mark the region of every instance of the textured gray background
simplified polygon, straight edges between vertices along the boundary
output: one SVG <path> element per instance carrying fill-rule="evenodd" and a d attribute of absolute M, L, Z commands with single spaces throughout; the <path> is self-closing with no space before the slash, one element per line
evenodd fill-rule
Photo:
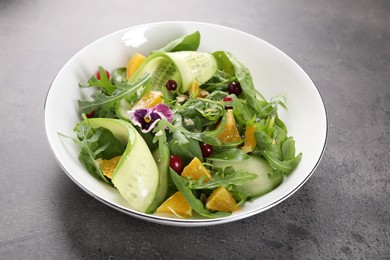
<path fill-rule="evenodd" d="M 216 259 L 257 259 L 266 258 L 289 259 L 325 259 L 330 258 L 353 259 L 390 259 L 390 200 L 389 193 L 390 137 L 389 133 L 390 111 L 390 1 L 315 1 L 303 0 L 266 1 L 262 0 L 238 1 L 234 0 L 202 1 L 149 1 L 98 1 L 0 0 L 0 227 L 0 259 L 131 259 L 191 259 L 195 258 Z M 135 219 L 105 206 L 82 191 L 60 169 L 50 151 L 44 131 L 43 104 L 50 84 L 58 71 L 70 57 L 87 44 L 111 32 L 139 24 L 166 20 L 188 20 L 215 23 L 239 29 L 261 38 L 283 50 L 303 67 L 316 84 L 323 97 L 329 117 L 329 136 L 328 145 L 322 161 L 310 180 L 290 198 L 268 211 L 244 220 L 225 225 L 190 229 L 156 225 Z"/>

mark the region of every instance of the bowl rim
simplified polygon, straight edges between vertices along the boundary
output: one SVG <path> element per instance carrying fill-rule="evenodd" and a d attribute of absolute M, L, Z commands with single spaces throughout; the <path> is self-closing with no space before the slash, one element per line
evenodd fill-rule
<path fill-rule="evenodd" d="M 324 114 L 325 124 L 325 133 L 323 146 L 315 164 L 306 177 L 289 192 L 276 200 L 266 205 L 241 214 L 236 216 L 231 215 L 226 217 L 207 219 L 209 218 L 187 219 L 167 218 L 156 215 L 144 213 L 122 207 L 100 197 L 76 180 L 57 157 L 53 147 L 50 141 L 47 125 L 46 117 L 47 111 L 46 107 L 48 99 L 54 83 L 65 67 L 78 55 L 91 45 L 99 41 L 112 35 L 141 27 L 161 25 L 166 24 L 170 24 L 174 26 L 180 24 L 185 24 L 209 26 L 244 34 L 250 37 L 253 37 L 274 48 L 295 64 L 298 67 L 308 76 L 305 70 L 294 60 L 279 48 L 260 38 L 244 31 L 214 23 L 191 21 L 163 21 L 159 22 L 156 22 L 140 24 L 120 29 L 102 36 L 89 43 L 71 56 L 62 66 L 53 78 L 47 91 L 46 94 L 43 106 L 44 112 L 44 121 L 46 137 L 53 155 L 58 164 L 70 179 L 79 187 L 92 197 L 116 210 L 136 218 L 159 224 L 186 227 L 218 225 L 232 222 L 250 217 L 272 208 L 285 200 L 299 190 L 313 174 L 319 165 L 327 147 L 329 131 L 329 123 L 327 111 L 322 94 L 313 80 L 309 77 L 320 99 Z"/>

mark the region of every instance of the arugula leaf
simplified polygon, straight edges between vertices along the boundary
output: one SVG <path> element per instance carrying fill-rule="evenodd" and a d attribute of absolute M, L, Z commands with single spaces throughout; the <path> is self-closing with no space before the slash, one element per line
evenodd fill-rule
<path fill-rule="evenodd" d="M 189 131 L 182 126 L 173 125 L 168 122 L 168 121 L 164 119 L 159 122 L 159 124 L 161 124 L 171 132 L 177 132 L 178 136 L 180 137 L 181 136 L 186 138 L 180 138 L 182 144 L 188 142 L 187 138 L 190 139 L 190 138 L 206 143 L 213 145 L 219 145 L 222 143 L 216 137 L 222 130 L 223 129 L 218 129 L 211 131 L 197 132 L 193 132 Z"/>
<path fill-rule="evenodd" d="M 209 181 L 205 182 L 201 180 L 189 180 L 189 188 L 194 189 L 214 189 L 222 186 L 231 190 L 235 189 L 231 186 L 238 186 L 256 178 L 258 176 L 255 174 L 242 171 L 236 171 L 231 167 L 227 167 L 223 171 L 222 168 L 214 169 L 214 175 Z"/>
<path fill-rule="evenodd" d="M 126 78 L 126 69 L 125 67 L 121 67 L 116 69 L 112 72 L 111 79 L 113 85 L 119 85 L 127 81 Z"/>
<path fill-rule="evenodd" d="M 78 139 L 66 136 L 60 133 L 58 134 L 63 137 L 72 139 L 72 140 L 80 145 L 79 159 L 85 166 L 87 170 L 92 176 L 105 182 L 111 185 L 113 185 L 107 177 L 103 175 L 100 165 L 96 161 L 97 156 L 109 146 L 109 142 L 102 146 L 97 143 L 103 131 L 100 129 L 94 130 L 88 123 L 86 117 L 84 120 L 76 125 L 74 129 L 75 133 L 76 132 Z"/>
<path fill-rule="evenodd" d="M 226 57 L 227 57 L 232 64 L 234 68 L 236 77 L 241 86 L 242 90 L 242 94 L 245 98 L 247 102 L 248 105 L 254 109 L 256 109 L 257 99 L 257 93 L 254 86 L 253 82 L 252 77 L 248 69 L 239 61 L 231 54 L 229 52 L 225 52 Z"/>
<path fill-rule="evenodd" d="M 108 129 L 101 128 L 97 130 L 101 133 L 96 143 L 98 147 L 106 147 L 103 149 L 101 149 L 101 151 L 97 150 L 94 152 L 98 155 L 103 159 L 110 159 L 123 154 L 126 148 L 126 145 L 125 145 L 117 139 L 114 136 Z"/>
<path fill-rule="evenodd" d="M 263 155 L 270 164 L 272 168 L 278 170 L 287 174 L 291 173 L 301 161 L 302 153 L 299 154 L 292 159 L 288 160 L 280 160 L 278 157 L 277 153 L 272 151 L 265 151 L 264 150 Z"/>
<path fill-rule="evenodd" d="M 212 93 L 215 91 L 224 91 L 226 95 L 226 93 L 230 82 L 236 79 L 235 76 L 230 75 L 224 71 L 219 69 L 217 69 L 216 73 L 205 83 L 202 85 L 202 89 Z"/>
<path fill-rule="evenodd" d="M 165 46 L 158 50 L 153 51 L 152 53 L 161 52 L 167 52 L 188 51 L 196 51 L 198 48 L 200 44 L 200 36 L 201 38 L 199 31 L 195 32 L 181 37 L 169 43 Z"/>
<path fill-rule="evenodd" d="M 168 153 L 168 156 L 170 153 L 166 151 L 168 148 L 168 142 L 165 130 L 163 126 L 164 125 L 162 125 L 158 123 L 155 129 L 154 130 L 155 136 L 153 141 L 156 142 L 158 142 L 158 147 L 162 161 L 166 161 L 169 159 L 165 157 Z"/>
<path fill-rule="evenodd" d="M 251 105 L 250 107 L 246 100 L 240 99 L 236 97 L 238 96 L 234 95 L 234 94 L 230 96 L 233 98 L 233 104 L 232 102 L 233 108 L 233 113 L 239 124 L 244 125 L 251 125 L 255 122 L 256 118 L 256 109 L 255 111 Z"/>
<path fill-rule="evenodd" d="M 282 147 L 281 146 L 282 156 L 283 160 L 287 161 L 292 160 L 295 156 L 295 142 L 293 138 L 294 137 L 289 137 L 288 139 L 284 141 Z"/>
<path fill-rule="evenodd" d="M 256 146 L 263 150 L 273 150 L 272 145 L 273 139 L 263 131 L 258 131 L 257 129 L 254 134 L 256 141 Z"/>
<path fill-rule="evenodd" d="M 279 127 L 287 136 L 288 130 L 287 132 L 287 128 L 283 121 L 277 117 L 276 122 L 277 127 Z"/>
<path fill-rule="evenodd" d="M 257 107 L 258 112 L 258 116 L 261 118 L 266 118 L 272 115 L 275 116 L 277 116 L 277 111 L 279 107 L 279 106 L 285 109 L 287 109 L 287 108 L 283 101 L 274 98 L 271 102 L 267 102 L 264 100 L 258 100 L 256 105 Z"/>
<path fill-rule="evenodd" d="M 100 80 L 95 77 L 97 76 L 93 75 L 89 78 L 87 85 L 86 83 L 80 83 L 80 87 L 84 88 L 91 87 L 98 87 L 104 90 L 104 92 L 110 95 L 116 90 L 116 86 L 111 83 L 105 72 L 105 69 L 101 66 L 99 66 Z"/>
<path fill-rule="evenodd" d="M 200 141 L 190 138 L 186 138 L 185 135 L 178 131 L 174 131 L 172 135 L 172 138 L 170 142 L 170 149 L 172 153 L 180 157 L 185 165 L 187 164 L 195 157 L 200 158 L 198 159 L 203 160 L 203 157 L 199 142 Z M 181 117 L 177 116 L 175 116 L 174 125 L 178 127 L 182 127 Z"/>
<path fill-rule="evenodd" d="M 217 61 L 217 65 L 219 70 L 222 71 L 231 76 L 234 76 L 235 74 L 235 68 L 232 63 L 230 59 L 224 51 L 217 51 L 213 53 L 213 55 Z"/>
<path fill-rule="evenodd" d="M 107 111 L 111 109 L 115 109 L 115 103 L 119 101 L 124 98 L 129 98 L 136 93 L 138 89 L 144 85 L 150 78 L 149 74 L 145 74 L 143 77 L 134 83 L 131 84 L 125 83 L 119 88 L 109 96 L 103 93 L 98 91 L 94 92 L 91 96 L 93 100 L 92 101 L 86 100 L 78 100 L 78 104 L 80 113 L 84 113 L 87 114 L 97 109 L 103 109 Z"/>
<path fill-rule="evenodd" d="M 225 97 L 229 95 L 226 91 L 216 90 L 214 91 L 208 95 L 207 94 L 207 99 L 215 101 L 220 101 L 224 99 Z"/>
<path fill-rule="evenodd" d="M 187 143 L 182 144 L 178 141 L 174 139 L 174 135 L 169 147 L 172 153 L 178 156 L 182 159 L 183 164 L 186 165 L 195 157 L 200 158 L 198 159 L 203 160 L 203 156 L 200 147 L 199 141 L 198 141 L 194 139 L 188 139 Z"/>
<path fill-rule="evenodd" d="M 210 121 L 215 122 L 226 112 L 223 105 L 221 101 L 216 101 L 206 98 L 190 98 L 186 103 L 181 106 L 176 107 L 178 113 L 182 114 L 184 117 L 195 118 L 198 116 L 201 116 Z"/>

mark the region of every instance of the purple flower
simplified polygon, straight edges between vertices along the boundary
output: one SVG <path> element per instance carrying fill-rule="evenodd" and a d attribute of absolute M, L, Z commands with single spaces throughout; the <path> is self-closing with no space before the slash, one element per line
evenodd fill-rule
<path fill-rule="evenodd" d="M 130 119 L 133 124 L 138 126 L 140 127 L 142 132 L 146 133 L 150 131 L 156 126 L 157 122 L 163 119 L 165 119 L 170 122 L 172 122 L 173 118 L 173 113 L 171 109 L 165 104 L 158 104 L 154 106 L 154 107 L 146 109 L 141 109 L 131 110 L 127 112 Z"/>

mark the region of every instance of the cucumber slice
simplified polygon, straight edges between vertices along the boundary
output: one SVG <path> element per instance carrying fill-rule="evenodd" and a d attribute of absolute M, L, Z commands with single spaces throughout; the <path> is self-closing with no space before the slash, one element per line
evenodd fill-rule
<path fill-rule="evenodd" d="M 240 170 L 256 174 L 257 176 L 255 179 L 240 186 L 241 189 L 248 194 L 248 197 L 253 198 L 258 197 L 267 193 L 274 189 L 278 186 L 283 182 L 284 177 L 283 173 L 273 172 L 271 167 L 266 160 L 252 155 L 249 155 L 248 159 L 237 162 L 218 161 L 214 161 L 213 165 L 217 167 L 224 168 L 231 166 L 237 171 Z"/>
<path fill-rule="evenodd" d="M 133 76 L 129 78 L 129 82 L 131 83 L 135 82 L 141 78 L 146 74 L 151 74 L 150 83 L 152 85 L 152 89 L 158 90 L 165 86 L 166 82 L 171 79 L 175 80 L 179 86 L 181 84 L 181 76 L 173 62 L 163 53 L 156 53 L 149 56 L 141 65 L 133 75 Z"/>
<path fill-rule="evenodd" d="M 173 61 L 181 75 L 182 83 L 180 91 L 183 93 L 188 91 L 193 81 L 197 81 L 201 85 L 211 78 L 217 71 L 217 63 L 213 55 L 209 53 L 189 51 L 183 51 L 179 52 L 166 53 L 167 56 Z"/>
<path fill-rule="evenodd" d="M 164 53 L 160 52 L 150 55 L 142 64 L 133 76 L 128 80 L 133 83 L 147 73 L 152 76 L 150 81 L 154 89 L 160 89 L 165 86 L 166 82 L 171 79 L 175 80 L 178 86 L 178 90 L 180 93 L 184 93 L 188 91 L 192 83 L 196 80 L 201 85 L 211 78 L 217 72 L 217 63 L 213 55 L 209 53 L 192 51 L 178 51 L 180 52 Z"/>
<path fill-rule="evenodd" d="M 167 198 L 168 188 L 169 183 L 168 182 L 168 172 L 170 157 L 169 149 L 167 148 L 162 150 L 163 154 L 162 156 L 161 151 L 161 149 L 157 148 L 153 153 L 153 157 L 157 165 L 159 172 L 159 184 L 158 189 L 156 193 L 156 195 L 152 203 L 149 207 L 146 212 L 149 213 L 153 213 L 165 200 Z"/>
<path fill-rule="evenodd" d="M 159 171 L 152 155 L 145 142 L 138 132 L 133 127 L 130 123 L 119 119 L 99 118 L 88 119 L 92 127 L 95 128 L 103 127 L 111 131 L 118 140 L 127 146 L 113 174 L 112 181 L 114 185 L 129 204 L 130 207 L 141 212 L 146 212 L 154 200 L 156 195 L 159 183 Z"/>
<path fill-rule="evenodd" d="M 121 99 L 120 101 L 116 103 L 115 110 L 116 115 L 121 119 L 129 122 L 130 121 L 128 115 L 127 116 L 127 111 L 131 109 L 132 106 L 131 105 L 126 99 Z"/>

